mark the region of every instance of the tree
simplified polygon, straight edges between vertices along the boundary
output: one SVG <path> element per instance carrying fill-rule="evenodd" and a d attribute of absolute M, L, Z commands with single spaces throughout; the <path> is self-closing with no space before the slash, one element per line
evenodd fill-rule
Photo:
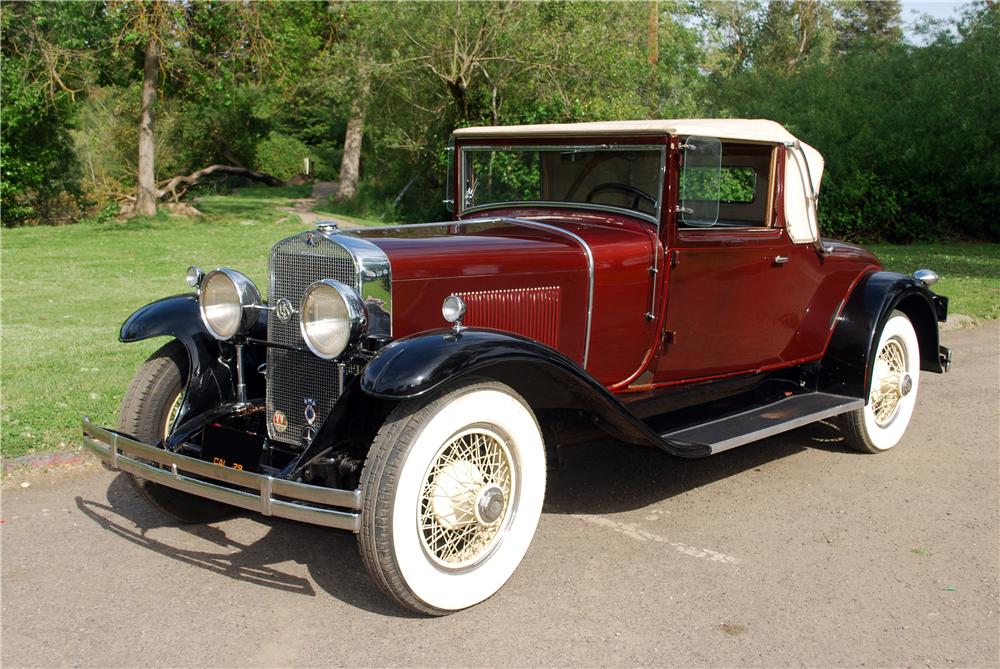
<path fill-rule="evenodd" d="M 836 4 L 837 22 L 836 20 L 837 50 L 841 53 L 846 53 L 859 48 L 867 48 L 879 50 L 900 43 L 903 38 L 901 23 L 901 3 L 897 0 L 842 0 Z"/>
<path fill-rule="evenodd" d="M 141 89 L 138 140 L 135 214 L 154 215 L 159 192 L 156 183 L 156 112 L 160 102 L 158 93 L 171 83 L 181 96 L 204 96 L 206 87 L 217 92 L 219 83 L 228 79 L 239 79 L 239 75 L 264 76 L 272 70 L 268 67 L 266 30 L 260 16 L 262 7 L 254 3 L 177 3 L 166 0 L 145 0 L 141 2 L 111 2 L 111 8 L 120 25 L 115 41 L 117 51 L 127 58 L 131 51 L 141 62 Z M 190 82 L 198 82 L 202 86 L 186 87 Z"/>
<path fill-rule="evenodd" d="M 340 202 L 352 199 L 356 194 L 360 171 L 360 162 L 366 107 L 370 84 L 368 79 L 370 75 L 362 70 L 359 75 L 362 80 L 357 94 L 351 103 L 350 112 L 344 139 L 343 152 L 335 201 Z"/>
<path fill-rule="evenodd" d="M 64 6 L 53 3 L 3 3 L 0 7 L 0 31 L 3 35 L 0 72 L 3 110 L 0 116 L 0 208 L 5 226 L 71 221 L 80 200 L 79 170 L 70 133 L 74 120 L 75 104 L 92 77 L 92 52 L 105 20 L 102 6 L 80 3 Z"/>

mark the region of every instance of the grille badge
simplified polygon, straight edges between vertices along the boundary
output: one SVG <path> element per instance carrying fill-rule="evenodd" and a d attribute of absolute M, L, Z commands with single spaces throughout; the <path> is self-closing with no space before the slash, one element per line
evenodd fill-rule
<path fill-rule="evenodd" d="M 286 431 L 288 424 L 287 419 L 284 413 L 280 411 L 275 411 L 273 415 L 272 421 L 276 433 L 283 433 Z"/>
<path fill-rule="evenodd" d="M 295 311 L 291 301 L 286 298 L 279 299 L 275 305 L 275 315 L 281 322 L 288 322 L 291 318 Z"/>
<path fill-rule="evenodd" d="M 307 424 L 312 425 L 315 421 L 317 417 L 316 409 L 317 403 L 314 399 L 306 397 L 304 400 L 305 407 L 304 412 L 304 417 Z"/>

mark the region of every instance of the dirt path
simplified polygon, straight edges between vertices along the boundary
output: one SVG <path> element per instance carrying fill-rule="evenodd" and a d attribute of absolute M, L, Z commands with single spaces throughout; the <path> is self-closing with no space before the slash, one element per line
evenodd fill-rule
<path fill-rule="evenodd" d="M 885 454 L 870 457 L 845 450 L 835 429 L 822 423 L 696 462 L 611 443 L 568 450 L 564 468 L 550 476 L 545 510 L 535 540 L 517 573 L 500 593 L 480 606 L 442 619 L 411 618 L 390 604 L 365 576 L 352 534 L 246 515 L 208 527 L 174 526 L 142 504 L 124 477 L 96 468 L 70 468 L 57 476 L 33 475 L 28 489 L 10 480 L 2 497 L 2 666 L 488 666 L 952 666 L 997 667 L 998 657 L 1000 410 L 1000 323 L 943 334 L 956 355 L 951 375 L 922 375 L 917 411 L 903 444 Z"/>
<path fill-rule="evenodd" d="M 362 227 L 331 214 L 319 214 L 313 211 L 317 206 L 326 204 L 330 195 L 336 192 L 338 182 L 332 182 L 314 182 L 312 189 L 311 197 L 298 199 L 291 201 L 295 204 L 291 207 L 278 207 L 279 210 L 298 216 L 306 226 L 314 226 L 319 221 L 333 221 L 340 227 L 345 229 Z"/>

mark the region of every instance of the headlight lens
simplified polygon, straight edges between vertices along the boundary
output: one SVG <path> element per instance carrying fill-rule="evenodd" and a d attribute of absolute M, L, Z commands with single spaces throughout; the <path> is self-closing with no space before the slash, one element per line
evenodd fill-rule
<path fill-rule="evenodd" d="M 465 301 L 457 295 L 453 294 L 444 299 L 442 306 L 442 314 L 445 320 L 449 323 L 455 323 L 461 321 L 465 314 L 467 307 Z"/>
<path fill-rule="evenodd" d="M 227 340 L 240 333 L 248 331 L 258 320 L 258 308 L 261 304 L 260 294 L 253 282 L 243 274 L 227 268 L 220 268 L 205 275 L 200 287 L 200 310 L 203 322 L 213 336 L 221 340 Z"/>
<path fill-rule="evenodd" d="M 367 325 L 367 315 L 364 305 L 356 292 L 345 284 L 328 279 L 313 283 L 307 288 L 302 301 L 300 312 L 300 326 L 303 339 L 312 352 L 321 358 L 330 359 L 338 357 L 349 345 L 351 341 L 363 334 Z"/>

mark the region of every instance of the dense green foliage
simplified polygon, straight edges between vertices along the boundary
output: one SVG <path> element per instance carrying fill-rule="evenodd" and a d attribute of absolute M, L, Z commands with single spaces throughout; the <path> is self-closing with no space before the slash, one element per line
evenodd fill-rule
<path fill-rule="evenodd" d="M 713 95 L 714 114 L 773 118 L 822 152 L 827 166 L 821 201 L 822 224 L 827 233 L 855 238 L 906 241 L 948 238 L 1000 239 L 997 214 L 1000 210 L 1000 101 L 1000 13 L 995 8 L 969 18 L 959 26 L 960 39 L 943 33 L 927 46 L 917 49 L 898 44 L 881 50 L 859 49 L 833 61 L 811 63 L 790 75 L 756 70 L 720 82 Z"/>
<path fill-rule="evenodd" d="M 899 241 L 945 238 L 999 239 L 1000 107 L 995 92 L 1000 86 L 1000 11 L 994 3 L 972 3 L 959 21 L 946 25 L 925 24 L 921 46 L 903 41 L 899 3 L 838 0 L 686 0 L 630 3 L 546 2 L 347 3 L 334 1 L 241 3 L 92 0 L 74 3 L 20 2 L 0 5 L 3 37 L 0 169 L 0 201 L 4 226 L 62 222 L 113 210 L 135 187 L 139 105 L 144 45 L 156 38 L 163 45 L 156 110 L 156 175 L 159 180 L 217 163 L 243 165 L 289 180 L 302 170 L 303 157 L 312 159 L 318 179 L 337 179 L 348 119 L 364 117 L 360 186 L 354 199 L 337 205 L 344 212 L 406 221 L 443 217 L 447 136 L 455 126 L 690 116 L 762 117 L 776 119 L 822 152 L 828 161 L 820 212 L 828 235 Z"/>

